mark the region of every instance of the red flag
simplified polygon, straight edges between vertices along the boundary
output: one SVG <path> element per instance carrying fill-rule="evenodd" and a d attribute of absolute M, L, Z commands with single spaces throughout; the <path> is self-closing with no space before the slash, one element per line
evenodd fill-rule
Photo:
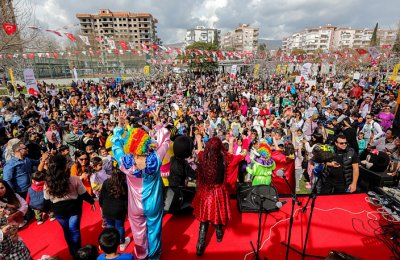
<path fill-rule="evenodd" d="M 61 37 L 62 37 L 61 33 L 57 31 L 53 30 L 49 30 L 49 29 L 45 31 L 50 32 L 51 32 Z"/>
<path fill-rule="evenodd" d="M 151 47 L 155 50 L 157 50 L 159 47 L 157 45 L 153 44 L 151 44 Z"/>
<path fill-rule="evenodd" d="M 2 23 L 3 28 L 5 32 L 7 35 L 11 35 L 15 33 L 17 30 L 16 24 Z"/>
<path fill-rule="evenodd" d="M 128 50 L 128 47 L 125 41 L 121 41 L 119 42 L 122 49 L 124 50 Z"/>
<path fill-rule="evenodd" d="M 100 37 L 97 37 L 95 38 L 98 43 L 100 43 L 104 40 Z"/>
<path fill-rule="evenodd" d="M 368 51 L 364 49 L 360 48 L 356 48 L 355 50 L 361 55 L 363 55 L 367 53 L 368 53 Z"/>
<path fill-rule="evenodd" d="M 29 59 L 34 59 L 34 53 L 29 53 L 28 55 Z"/>
<path fill-rule="evenodd" d="M 76 39 L 74 35 L 70 33 L 63 33 L 72 41 L 76 41 Z"/>
<path fill-rule="evenodd" d="M 53 53 L 53 57 L 56 59 L 60 56 L 56 53 Z"/>

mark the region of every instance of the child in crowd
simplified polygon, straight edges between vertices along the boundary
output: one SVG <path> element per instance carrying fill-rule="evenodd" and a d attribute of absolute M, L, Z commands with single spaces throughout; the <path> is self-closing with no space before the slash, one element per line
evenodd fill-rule
<path fill-rule="evenodd" d="M 296 134 L 293 131 L 292 136 L 293 138 L 292 143 L 294 144 L 295 154 L 295 168 L 296 188 L 296 192 L 300 192 L 300 181 L 304 171 L 303 166 L 303 162 L 304 158 L 302 154 L 303 142 L 298 138 L 300 135 L 304 137 L 301 130 L 299 129 Z"/>
<path fill-rule="evenodd" d="M 76 253 L 73 260 L 95 260 L 98 258 L 99 254 L 96 246 L 94 245 L 88 245 L 81 247 Z"/>
<path fill-rule="evenodd" d="M 44 172 L 41 172 L 37 171 L 39 172 L 34 172 L 32 175 L 32 183 L 31 187 L 29 187 L 26 200 L 27 204 L 33 209 L 38 226 L 39 225 L 43 224 L 45 211 L 45 204 L 43 188 L 44 188 Z M 54 221 L 55 219 L 53 212 L 49 212 L 49 217 L 50 221 Z"/>
<path fill-rule="evenodd" d="M 101 189 L 104 182 L 104 181 L 110 177 L 103 168 L 103 162 L 101 158 L 99 157 L 95 157 L 91 159 L 91 161 L 93 172 L 90 177 L 90 182 L 93 192 L 94 195 L 98 198 L 100 194 Z"/>
<path fill-rule="evenodd" d="M 107 228 L 102 231 L 102 232 L 99 237 L 98 241 L 101 249 L 105 252 L 96 259 L 101 260 L 111 259 L 116 260 L 135 260 L 134 256 L 130 253 L 118 253 L 117 250 L 119 244 L 120 238 L 119 232 L 114 228 Z"/>
<path fill-rule="evenodd" d="M 358 134 L 357 139 L 359 150 L 359 154 L 360 154 L 366 149 L 367 145 L 367 143 L 365 139 L 364 138 L 364 133 L 360 131 Z"/>
<path fill-rule="evenodd" d="M 105 222 L 107 227 L 112 227 L 117 229 L 119 233 L 120 241 L 120 250 L 124 251 L 130 242 L 130 238 L 125 236 L 124 224 L 127 213 L 128 207 L 128 193 L 126 181 L 126 176 L 122 173 L 116 168 L 114 168 L 111 177 L 105 181 L 103 185 L 100 193 L 99 202 Z"/>
<path fill-rule="evenodd" d="M 113 165 L 112 156 L 108 153 L 107 148 L 103 147 L 99 149 L 99 157 L 102 159 L 103 163 L 103 168 L 109 176 L 110 174 L 111 176 Z"/>

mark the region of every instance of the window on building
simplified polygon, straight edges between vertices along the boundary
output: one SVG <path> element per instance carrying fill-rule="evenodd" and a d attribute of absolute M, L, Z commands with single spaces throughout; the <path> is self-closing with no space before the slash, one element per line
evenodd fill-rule
<path fill-rule="evenodd" d="M 134 24 L 134 27 L 137 27 L 137 24 Z"/>

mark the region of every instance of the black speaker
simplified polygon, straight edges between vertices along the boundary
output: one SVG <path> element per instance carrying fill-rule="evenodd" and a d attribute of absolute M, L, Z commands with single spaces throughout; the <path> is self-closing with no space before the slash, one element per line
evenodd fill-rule
<path fill-rule="evenodd" d="M 388 187 L 392 187 L 396 185 L 396 181 L 394 176 L 392 176 L 388 175 L 386 170 L 383 172 L 375 172 L 365 168 L 362 166 L 359 167 L 360 175 L 359 173 L 358 187 L 359 187 L 361 191 L 366 192 L 372 190 L 373 190 L 377 187 L 381 187 L 385 186 Z"/>
<path fill-rule="evenodd" d="M 262 208 L 264 212 L 271 212 L 279 210 L 276 204 L 278 201 L 279 197 L 275 187 L 268 185 L 264 185 L 252 186 L 245 184 L 243 184 L 238 186 L 237 198 L 237 202 L 238 208 L 240 212 L 246 212 L 255 213 L 259 212 L 260 208 L 260 204 L 262 197 L 265 198 L 263 204 Z"/>

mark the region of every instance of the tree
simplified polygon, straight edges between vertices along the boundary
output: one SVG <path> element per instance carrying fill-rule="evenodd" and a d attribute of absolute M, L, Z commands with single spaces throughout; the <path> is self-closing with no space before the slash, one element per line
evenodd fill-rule
<path fill-rule="evenodd" d="M 373 32 L 371 39 L 370 44 L 371 47 L 378 46 L 379 46 L 379 39 L 377 33 L 378 35 L 378 24 L 377 22 Z"/>
<path fill-rule="evenodd" d="M 218 49 L 219 46 L 219 42 L 218 33 L 217 29 L 214 34 L 213 45 L 215 45 Z"/>
<path fill-rule="evenodd" d="M 302 49 L 296 48 L 294 48 L 291 53 L 293 55 L 297 55 L 306 54 L 306 51 Z"/>
<path fill-rule="evenodd" d="M 398 28 L 396 37 L 392 50 L 392 52 L 399 54 L 400 54 L 400 23 L 399 21 Z"/>
<path fill-rule="evenodd" d="M 38 32 L 27 27 L 33 24 L 33 17 L 34 19 L 33 11 L 34 9 L 32 5 L 30 0 L 17 0 L 13 1 L 2 1 L 2 5 L 0 7 L 1 14 L 0 17 L 0 23 L 10 23 L 17 24 L 17 32 L 11 35 L 6 35 L 1 27 L 0 32 L 0 53 L 9 53 L 22 52 L 26 48 L 27 48 L 32 41 L 33 40 L 38 37 Z"/>
<path fill-rule="evenodd" d="M 218 63 L 214 60 L 212 55 L 207 55 L 203 53 L 203 54 L 192 56 L 192 53 L 197 50 L 204 51 L 218 51 L 218 46 L 215 45 L 211 43 L 203 42 L 194 42 L 186 47 L 186 55 L 180 55 L 180 59 L 186 60 L 190 60 L 189 67 L 193 70 L 195 70 L 201 73 L 204 72 L 211 72 L 215 71 L 218 67 Z M 212 59 L 211 63 L 208 59 Z"/>
<path fill-rule="evenodd" d="M 266 43 L 261 43 L 258 47 L 258 51 L 260 52 L 264 52 L 267 51 L 267 47 Z"/>

